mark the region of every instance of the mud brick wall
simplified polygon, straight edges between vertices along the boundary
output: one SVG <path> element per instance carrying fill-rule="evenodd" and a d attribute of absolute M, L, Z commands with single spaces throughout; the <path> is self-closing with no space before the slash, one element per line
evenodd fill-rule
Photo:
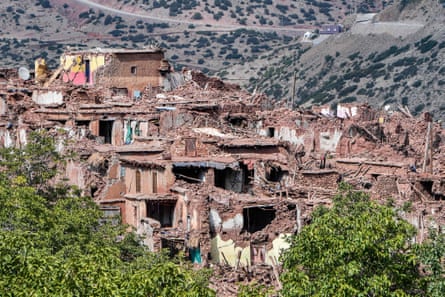
<path fill-rule="evenodd" d="M 339 173 L 335 171 L 324 171 L 326 172 L 320 171 L 303 172 L 299 179 L 299 183 L 303 186 L 307 186 L 323 188 L 328 189 L 336 189 L 338 184 L 339 178 Z"/>
<path fill-rule="evenodd" d="M 132 53 L 121 53 L 112 55 L 110 63 L 106 68 L 101 76 L 99 74 L 96 81 L 97 85 L 105 85 L 117 88 L 127 88 L 131 97 L 133 96 L 133 91 L 137 90 L 142 92 L 147 87 L 160 87 L 162 84 L 162 77 L 159 71 L 161 61 L 164 57 L 164 53 L 161 52 L 157 53 L 142 53 L 138 54 Z"/>
<path fill-rule="evenodd" d="M 372 189 L 378 193 L 379 197 L 386 199 L 392 197 L 396 197 L 398 194 L 397 181 L 398 177 L 396 176 L 395 176 L 382 175 L 377 177 L 377 181 L 373 184 Z"/>

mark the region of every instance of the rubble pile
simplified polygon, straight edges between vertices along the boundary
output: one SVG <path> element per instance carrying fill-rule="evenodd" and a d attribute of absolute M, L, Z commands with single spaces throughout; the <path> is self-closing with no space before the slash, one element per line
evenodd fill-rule
<path fill-rule="evenodd" d="M 55 135 L 58 150 L 63 153 L 72 152 L 60 175 L 95 200 L 107 216 L 119 215 L 123 222 L 133 227 L 150 250 L 169 249 L 172 255 L 184 250 L 196 266 L 211 266 L 216 270 L 212 284 L 221 296 L 235 295 L 239 285 L 253 280 L 279 288 L 278 275 L 281 251 L 289 246 L 285 237 L 297 233 L 309 222 L 312 210 L 318 205 L 330 205 L 339 183 L 345 181 L 370 194 L 372 198 L 384 202 L 391 198 L 407 220 L 419 229 L 418 241 L 423 239 L 428 228 L 438 228 L 444 224 L 443 210 L 445 190 L 443 129 L 427 114 L 420 118 L 413 117 L 405 108 L 374 110 L 367 105 L 339 104 L 334 110 L 329 106 L 317 106 L 309 110 L 278 108 L 266 109 L 270 104 L 263 95 L 252 95 L 235 86 L 190 70 L 173 73 L 159 48 L 137 51 L 93 51 L 65 53 L 58 69 L 52 73 L 39 77 L 42 60 L 37 63 L 34 79 L 20 79 L 13 70 L 0 70 L 0 144 L 6 147 L 26 145 L 28 132 L 44 128 Z M 414 205 L 410 211 L 402 207 L 408 203 Z M 174 85 L 174 90 L 164 91 Z"/>

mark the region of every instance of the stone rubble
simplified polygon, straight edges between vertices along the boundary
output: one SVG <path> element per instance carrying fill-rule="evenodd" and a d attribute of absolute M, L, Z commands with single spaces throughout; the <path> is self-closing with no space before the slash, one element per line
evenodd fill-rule
<path fill-rule="evenodd" d="M 183 250 L 197 267 L 213 267 L 214 273 L 211 283 L 220 296 L 235 296 L 239 285 L 254 281 L 279 288 L 280 252 L 288 247 L 285 237 L 297 233 L 311 220 L 311 211 L 318 205 L 330 206 L 340 181 L 350 182 L 356 189 L 368 192 L 373 199 L 386 203 L 390 200 L 407 220 L 419 229 L 418 242 L 424 239 L 429 228 L 441 228 L 444 224 L 444 135 L 442 127 L 427 114 L 422 117 L 414 117 L 404 108 L 375 110 L 366 105 L 340 104 L 334 109 L 330 106 L 315 106 L 310 110 L 291 110 L 272 103 L 264 95 L 247 93 L 236 86 L 191 70 L 173 72 L 158 48 L 144 51 L 93 51 L 66 53 L 59 68 L 52 73 L 39 71 L 42 61 L 35 68 L 34 79 L 22 80 L 14 69 L 0 69 L 0 144 L 4 147 L 21 147 L 27 143 L 27 133 L 37 129 L 46 129 L 56 138 L 58 151 L 69 156 L 66 164 L 60 168 L 60 178 L 65 178 L 95 200 L 108 218 L 117 215 L 140 235 L 143 242 L 153 252 L 167 247 L 172 255 Z M 94 69 L 93 61 L 104 62 Z"/>

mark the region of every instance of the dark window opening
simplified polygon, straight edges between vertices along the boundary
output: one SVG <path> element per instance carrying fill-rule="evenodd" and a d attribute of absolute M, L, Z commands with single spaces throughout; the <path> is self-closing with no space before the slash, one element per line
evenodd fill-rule
<path fill-rule="evenodd" d="M 136 193 L 140 193 L 141 191 L 141 173 L 138 169 L 136 172 L 136 179 L 135 183 L 136 187 Z"/>
<path fill-rule="evenodd" d="M 271 166 L 270 166 L 266 168 L 266 176 L 265 176 L 268 181 L 274 182 L 278 182 L 282 179 L 283 175 L 283 171 L 279 168 Z"/>
<path fill-rule="evenodd" d="M 158 192 L 157 185 L 157 173 L 158 172 L 154 171 L 152 173 L 152 191 L 153 193 L 157 193 Z"/>
<path fill-rule="evenodd" d="M 227 116 L 226 119 L 232 126 L 237 127 L 246 127 L 247 125 L 247 119 L 244 115 L 238 114 L 240 115 L 236 115 L 232 114 Z"/>
<path fill-rule="evenodd" d="M 147 201 L 147 217 L 154 219 L 160 222 L 161 227 L 172 227 L 173 223 L 174 216 L 174 212 L 176 201 Z"/>
<path fill-rule="evenodd" d="M 160 126 L 159 119 L 152 119 L 148 121 L 155 126 L 159 127 Z"/>
<path fill-rule="evenodd" d="M 172 257 L 176 256 L 178 253 L 185 250 L 185 243 L 183 239 L 169 238 L 161 238 L 161 248 L 163 249 L 167 249 L 169 252 L 169 256 Z"/>
<path fill-rule="evenodd" d="M 372 178 L 376 181 L 377 181 L 377 180 L 380 175 L 380 174 L 375 173 L 371 173 Z"/>
<path fill-rule="evenodd" d="M 87 127 L 88 129 L 90 122 L 90 121 L 75 121 L 75 125 L 78 127 Z"/>
<path fill-rule="evenodd" d="M 200 183 L 204 181 L 204 177 L 206 172 L 206 170 L 201 168 L 195 167 L 174 167 L 173 169 L 173 173 L 174 173 L 177 179 L 185 180 L 186 181 L 190 183 Z"/>
<path fill-rule="evenodd" d="M 276 210 L 271 206 L 260 206 L 256 207 L 243 208 L 243 215 L 244 223 L 243 230 L 248 231 L 246 232 L 253 233 L 262 230 L 274 220 L 276 215 Z"/>
<path fill-rule="evenodd" d="M 106 158 L 105 160 L 97 162 L 93 163 L 95 164 L 90 164 L 90 170 L 92 170 L 98 173 L 102 176 L 106 176 L 109 168 L 109 162 Z"/>
<path fill-rule="evenodd" d="M 433 181 L 420 181 L 420 185 L 422 186 L 422 190 L 426 191 L 428 194 L 432 195 L 433 193 L 432 189 L 433 187 Z"/>
<path fill-rule="evenodd" d="M 215 181 L 214 185 L 217 187 L 236 192 L 241 192 L 242 188 L 242 173 L 241 171 L 233 170 L 229 168 L 226 168 L 222 170 L 215 169 Z"/>
<path fill-rule="evenodd" d="M 249 169 L 249 166 L 245 165 L 246 164 L 242 164 L 240 165 L 242 172 L 242 179 L 243 181 L 241 193 L 247 193 L 251 191 L 253 186 L 254 176 L 254 169 Z"/>
<path fill-rule="evenodd" d="M 99 136 L 104 138 L 104 143 L 109 144 L 113 143 L 112 142 L 112 133 L 113 121 L 99 121 Z"/>
<path fill-rule="evenodd" d="M 268 127 L 267 130 L 267 136 L 273 138 L 275 135 L 275 128 L 273 127 Z"/>
<path fill-rule="evenodd" d="M 243 118 L 230 118 L 230 120 L 229 121 L 232 126 L 238 127 L 242 127 L 246 126 L 245 121 L 245 119 Z"/>
<path fill-rule="evenodd" d="M 90 188 L 90 195 L 93 199 L 94 198 L 97 191 L 98 191 L 98 187 L 96 185 L 92 185 Z"/>
<path fill-rule="evenodd" d="M 90 81 L 90 60 L 85 60 L 85 73 L 86 83 L 89 83 Z"/>
<path fill-rule="evenodd" d="M 136 75 L 137 73 L 137 67 L 135 66 L 131 66 L 131 67 L 130 71 L 132 75 Z"/>
<path fill-rule="evenodd" d="M 227 169 L 221 170 L 219 170 L 215 169 L 215 184 L 213 184 L 217 187 L 225 189 L 226 187 L 226 181 Z"/>
<path fill-rule="evenodd" d="M 112 95 L 113 96 L 128 96 L 128 89 L 126 88 L 113 88 L 111 89 Z"/>

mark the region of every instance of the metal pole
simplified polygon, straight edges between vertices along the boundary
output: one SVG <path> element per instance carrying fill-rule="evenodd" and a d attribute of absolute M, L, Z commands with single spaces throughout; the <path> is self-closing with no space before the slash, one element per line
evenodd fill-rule
<path fill-rule="evenodd" d="M 429 150 L 430 142 L 431 124 L 431 122 L 428 122 L 427 133 L 426 138 L 425 149 L 424 156 L 424 160 L 422 168 L 423 173 L 424 172 L 426 172 L 426 169 L 427 161 L 430 149 Z M 431 159 L 430 162 L 431 164 Z"/>
<path fill-rule="evenodd" d="M 295 96 L 296 88 L 296 71 L 294 70 L 293 82 L 292 97 L 290 109 L 293 109 L 294 105 Z"/>

